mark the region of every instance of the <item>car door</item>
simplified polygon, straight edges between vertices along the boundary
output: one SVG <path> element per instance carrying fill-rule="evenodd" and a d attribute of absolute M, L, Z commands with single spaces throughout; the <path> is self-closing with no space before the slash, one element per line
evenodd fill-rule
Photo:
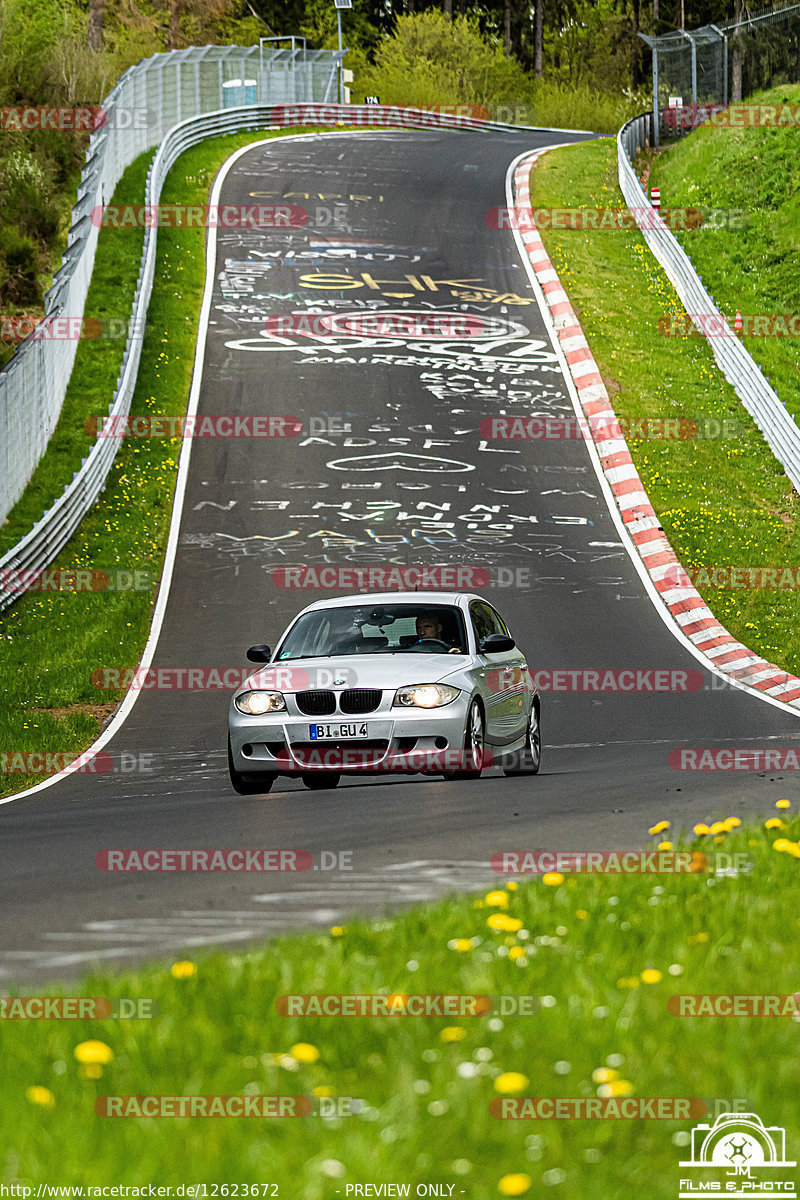
<path fill-rule="evenodd" d="M 516 647 L 511 650 L 484 656 L 478 649 L 479 668 L 478 672 L 479 686 L 486 710 L 487 740 L 499 748 L 519 739 L 524 732 L 527 720 L 527 665 L 523 654 Z M 473 600 L 470 604 L 470 619 L 478 648 L 485 638 L 492 634 L 510 636 L 507 626 L 495 609 L 485 600 Z"/>

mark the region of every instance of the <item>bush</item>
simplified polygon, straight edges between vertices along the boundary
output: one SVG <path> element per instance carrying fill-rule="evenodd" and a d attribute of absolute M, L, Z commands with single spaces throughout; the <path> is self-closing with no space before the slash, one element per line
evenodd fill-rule
<path fill-rule="evenodd" d="M 38 257 L 36 244 L 29 238 L 21 235 L 15 229 L 11 228 L 4 231 L 0 251 L 2 258 L 2 282 L 0 282 L 0 302 L 15 305 L 38 305 L 42 303 L 42 295 L 37 276 L 38 268 Z"/>

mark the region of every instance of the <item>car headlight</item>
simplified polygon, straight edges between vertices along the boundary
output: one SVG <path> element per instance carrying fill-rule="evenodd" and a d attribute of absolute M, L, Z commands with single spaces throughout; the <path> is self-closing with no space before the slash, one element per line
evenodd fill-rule
<path fill-rule="evenodd" d="M 267 691 L 250 691 L 235 697 L 234 704 L 238 711 L 246 715 L 259 715 L 286 710 L 286 704 L 282 693 Z"/>
<path fill-rule="evenodd" d="M 460 689 L 444 684 L 423 684 L 408 686 L 398 689 L 393 700 L 393 706 L 406 707 L 417 707 L 429 709 L 446 705 L 452 702 L 460 693 Z"/>

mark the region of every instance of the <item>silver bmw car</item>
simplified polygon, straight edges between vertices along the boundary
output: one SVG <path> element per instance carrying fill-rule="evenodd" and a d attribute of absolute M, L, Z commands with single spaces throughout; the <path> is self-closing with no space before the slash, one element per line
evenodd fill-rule
<path fill-rule="evenodd" d="M 324 599 L 304 608 L 284 633 L 274 651 L 263 645 L 250 647 L 247 658 L 262 665 L 233 696 L 230 706 L 228 756 L 231 785 L 238 794 L 268 793 L 279 775 L 300 777 L 309 789 L 336 787 L 342 774 L 420 773 L 475 780 L 489 765 L 499 765 L 507 775 L 538 773 L 541 759 L 540 704 L 525 659 L 496 609 L 478 594 L 447 592 L 393 592 Z"/>

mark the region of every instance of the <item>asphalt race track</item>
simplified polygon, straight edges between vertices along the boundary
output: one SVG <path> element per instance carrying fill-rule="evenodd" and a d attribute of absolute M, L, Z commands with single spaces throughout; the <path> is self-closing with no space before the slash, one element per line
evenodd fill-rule
<path fill-rule="evenodd" d="M 120 963 L 209 944 L 229 945 L 345 916 L 495 881 L 487 860 L 497 850 L 618 848 L 645 845 L 649 823 L 667 817 L 678 826 L 716 815 L 764 813 L 787 788 L 779 777 L 749 772 L 676 772 L 667 759 L 679 747 L 778 747 L 798 744 L 798 717 L 740 691 L 722 687 L 672 634 L 653 605 L 624 545 L 582 441 L 488 441 L 479 435 L 479 422 L 495 414 L 572 416 L 572 403 L 512 234 L 488 227 L 484 214 L 504 204 L 507 167 L 522 152 L 573 134 L 358 133 L 273 141 L 241 154 L 222 185 L 224 204 L 292 203 L 309 209 L 310 224 L 292 230 L 231 230 L 219 233 L 199 414 L 287 414 L 303 420 L 303 435 L 292 438 L 199 438 L 194 441 L 173 583 L 153 668 L 242 668 L 249 644 L 274 641 L 290 617 L 324 592 L 284 587 L 284 567 L 449 564 L 488 568 L 495 586 L 487 590 L 535 669 L 631 668 L 702 672 L 702 689 L 660 694 L 542 694 L 544 765 L 538 778 L 507 779 L 494 768 L 478 783 L 411 777 L 344 779 L 337 791 L 310 792 L 298 781 L 280 781 L 268 797 L 237 797 L 226 777 L 227 691 L 145 690 L 107 749 L 113 756 L 151 754 L 150 770 L 76 776 L 0 808 L 4 862 L 0 900 L 5 917 L 0 963 L 5 982 L 78 974 L 95 962 Z M 351 853 L 345 869 L 294 874 L 107 874 L 94 865 L 97 852 L 114 847 L 288 847 Z M 267 337 L 265 318 L 310 307 L 328 314 L 468 314 L 486 322 L 486 338 Z"/>

